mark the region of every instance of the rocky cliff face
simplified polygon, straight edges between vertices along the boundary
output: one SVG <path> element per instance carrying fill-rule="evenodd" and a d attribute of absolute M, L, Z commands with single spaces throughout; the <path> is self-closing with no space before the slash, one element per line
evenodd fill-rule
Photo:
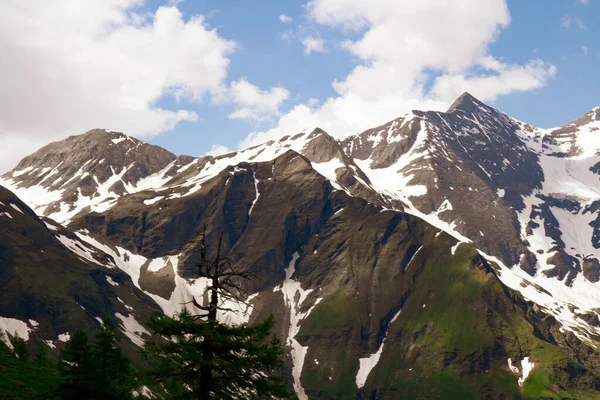
<path fill-rule="evenodd" d="M 146 321 L 151 314 L 157 314 L 161 311 L 150 298 L 132 285 L 130 276 L 113 265 L 113 260 L 101 251 L 78 240 L 75 236 L 52 220 L 38 218 L 32 210 L 9 191 L 0 187 L 0 273 L 3 288 L 0 292 L 0 327 L 10 335 L 18 333 L 21 337 L 43 339 L 52 347 L 60 346 L 78 328 L 93 330 L 99 327 L 100 321 L 107 314 L 114 318 L 115 325 L 119 326 L 132 344 L 139 345 L 147 332 L 137 321 Z"/>
<path fill-rule="evenodd" d="M 486 398 L 594 397 L 599 387 L 600 359 L 596 350 L 599 342 L 598 249 L 600 191 L 595 133 L 600 125 L 596 110 L 558 130 L 541 130 L 517 121 L 465 94 L 445 113 L 415 111 L 386 124 L 339 141 L 317 128 L 219 157 L 180 157 L 118 134 L 96 130 L 41 149 L 3 177 L 1 182 L 26 199 L 37 193 L 30 203 L 39 214 L 55 217 L 65 226 L 62 241 L 85 264 L 122 271 L 131 279 L 132 289 L 153 300 L 165 313 L 173 313 L 193 295 L 202 297 L 206 283 L 194 274 L 199 236 L 205 227 L 211 241 L 223 232 L 225 251 L 234 263 L 252 269 L 259 277 L 249 284 L 251 308 L 219 315 L 226 322 L 254 321 L 274 312 L 288 349 L 289 379 L 300 398 L 477 398 L 484 392 Z M 73 143 L 102 143 L 92 163 L 70 154 L 69 169 L 56 174 L 52 166 Z M 95 185 L 84 194 L 82 187 L 89 176 Z M 77 198 L 64 197 L 76 187 Z M 47 185 L 59 173 L 61 181 Z"/>
<path fill-rule="evenodd" d="M 414 112 L 407 116 L 345 140 L 346 151 L 356 159 L 367 175 L 379 185 L 378 190 L 397 198 L 418 212 L 451 225 L 453 230 L 461 235 L 464 241 L 474 242 L 478 248 L 500 258 L 508 265 L 520 264 L 521 268 L 531 273 L 535 272 L 535 259 L 521 240 L 517 217 L 514 210 L 522 207 L 522 196 L 541 186 L 544 174 L 537 162 L 538 156 L 521 141 L 517 124 L 507 116 L 466 94 L 458 99 L 446 113 L 430 112 Z"/>

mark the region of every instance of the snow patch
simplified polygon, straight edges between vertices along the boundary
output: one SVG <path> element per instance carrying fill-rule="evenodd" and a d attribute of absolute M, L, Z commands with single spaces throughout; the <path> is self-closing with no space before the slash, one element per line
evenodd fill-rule
<path fill-rule="evenodd" d="M 67 333 L 59 334 L 58 336 L 58 340 L 65 343 L 69 341 L 71 337 L 70 333 L 66 332 Z"/>
<path fill-rule="evenodd" d="M 344 190 L 337 182 L 337 176 L 336 171 L 341 168 L 345 168 L 345 164 L 337 158 L 335 158 L 327 162 L 317 163 L 312 163 L 312 167 L 321 175 L 329 180 L 334 187 L 339 190 Z"/>
<path fill-rule="evenodd" d="M 146 205 L 151 205 L 165 198 L 163 197 L 165 196 L 159 196 L 154 198 L 145 200 L 142 202 Z"/>
<path fill-rule="evenodd" d="M 286 278 L 282 285 L 275 288 L 274 291 L 281 291 L 283 295 L 286 306 L 289 310 L 290 314 L 290 325 L 286 344 L 291 347 L 293 386 L 300 400 L 309 400 L 301 383 L 300 378 L 303 368 L 304 360 L 309 347 L 302 347 L 295 338 L 300 329 L 300 324 L 311 312 L 314 308 L 322 299 L 317 299 L 312 307 L 307 311 L 303 313 L 298 311 L 312 290 L 313 289 L 303 290 L 300 283 L 292 278 L 295 271 L 295 265 L 299 257 L 299 252 L 294 253 L 289 265 L 285 270 Z"/>
<path fill-rule="evenodd" d="M 521 361 L 522 373 L 521 375 L 519 368 L 512 363 L 512 359 L 508 357 L 508 366 L 511 371 L 515 374 L 520 374 L 520 376 L 518 379 L 518 385 L 522 388 L 530 373 L 533 369 L 535 365 L 532 361 L 530 363 L 529 357 L 525 357 Z"/>
<path fill-rule="evenodd" d="M 556 279 L 547 277 L 542 271 L 538 271 L 533 278 L 516 265 L 509 269 L 496 257 L 488 255 L 479 250 L 477 251 L 487 260 L 497 264 L 500 268 L 498 276 L 503 284 L 521 293 L 524 298 L 538 304 L 546 313 L 555 317 L 557 321 L 561 323 L 563 329 L 573 332 L 580 340 L 593 347 L 597 346 L 586 332 L 600 334 L 600 329 L 589 325 L 585 320 L 581 319 L 572 309 L 579 309 L 579 312 L 593 310 L 595 304 L 600 304 L 600 294 L 596 285 L 588 281 L 580 273 L 575 280 L 571 288 L 567 287 L 564 283 Z M 541 286 L 545 291 L 536 288 Z"/>
<path fill-rule="evenodd" d="M 377 364 L 381 356 L 389 331 L 391 324 L 397 319 L 401 312 L 400 309 L 394 316 L 386 328 L 386 332 L 381 344 L 377 352 L 372 354 L 368 357 L 359 359 L 359 369 L 356 376 L 355 380 L 356 384 L 359 389 L 364 386 L 369 375 L 372 370 Z"/>
<path fill-rule="evenodd" d="M 518 382 L 519 386 L 523 386 L 525 381 L 534 367 L 534 363 L 529 361 L 529 357 L 525 357 L 521 362 L 522 370 L 522 374 L 521 378 L 519 378 Z"/>
<path fill-rule="evenodd" d="M 254 207 L 257 202 L 260 195 L 259 191 L 258 190 L 258 184 L 259 182 L 257 178 L 256 177 L 256 172 L 253 172 L 253 176 L 255 192 L 255 199 L 254 199 L 250 208 L 248 212 L 248 216 L 250 216 Z"/>
<path fill-rule="evenodd" d="M 437 214 L 439 214 L 445 211 L 449 211 L 453 210 L 453 206 L 452 205 L 448 199 L 445 199 L 437 210 Z"/>
<path fill-rule="evenodd" d="M 134 308 L 125 303 L 121 298 L 117 297 L 117 300 L 124 305 L 124 306 L 128 311 L 133 312 L 134 310 Z"/>
<path fill-rule="evenodd" d="M 30 172 L 34 169 L 32 165 L 21 170 L 12 172 L 12 177 L 18 177 L 22 175 L 26 174 Z"/>
<path fill-rule="evenodd" d="M 453 246 L 452 246 L 451 250 L 451 254 L 454 255 L 455 255 L 455 253 L 457 249 L 460 245 L 461 244 L 463 243 L 459 241 L 460 242 L 458 242 Z"/>
<path fill-rule="evenodd" d="M 416 256 L 423 248 L 423 246 L 420 246 L 417 250 L 412 256 L 404 268 L 404 271 L 406 271 L 411 264 L 413 260 Z"/>
<path fill-rule="evenodd" d="M 179 261 L 179 255 L 174 256 L 168 256 L 151 260 L 148 266 L 147 272 L 157 272 L 164 268 L 168 266 L 169 263 L 177 268 Z"/>
<path fill-rule="evenodd" d="M 188 281 L 180 276 L 177 270 L 179 255 L 159 257 L 155 259 L 148 259 L 140 255 L 134 254 L 124 248 L 107 246 L 88 236 L 82 230 L 76 233 L 77 237 L 87 243 L 113 257 L 116 267 L 128 274 L 137 288 L 143 291 L 159 305 L 165 314 L 172 316 L 179 312 L 184 304 L 190 304 L 193 296 L 201 302 L 209 282 L 202 278 L 192 281 Z M 139 284 L 141 269 L 145 264 L 148 268 L 148 272 L 156 272 L 170 265 L 174 277 L 175 289 L 171 294 L 170 298 L 166 299 L 156 294 L 143 290 Z M 252 307 L 245 304 L 239 304 L 229 301 L 222 305 L 235 311 L 225 313 L 219 312 L 217 316 L 220 322 L 232 324 L 248 322 Z M 248 303 L 256 295 L 248 297 Z M 194 309 L 190 311 L 200 311 Z"/>
<path fill-rule="evenodd" d="M 113 286 L 119 286 L 119 284 L 113 280 L 110 276 L 106 275 L 106 279 L 109 284 Z"/>
<path fill-rule="evenodd" d="M 26 341 L 30 340 L 29 339 L 29 334 L 33 329 L 29 327 L 27 323 L 23 321 L 17 319 L 11 318 L 0 317 L 0 330 L 5 332 L 7 334 L 13 336 L 17 335 Z M 11 349 L 13 348 L 12 344 L 6 335 L 3 335 L 4 341 Z"/>
<path fill-rule="evenodd" d="M 50 230 L 53 231 L 58 231 L 59 229 L 58 227 L 48 223 L 44 221 L 45 226 Z"/>
<path fill-rule="evenodd" d="M 509 357 L 508 360 L 507 359 L 509 369 L 514 373 L 517 374 L 519 373 L 519 369 L 515 366 L 513 366 L 511 357 L 510 359 Z"/>
<path fill-rule="evenodd" d="M 137 321 L 133 315 L 124 315 L 119 313 L 115 313 L 115 315 L 120 321 L 120 325 L 124 334 L 135 344 L 140 347 L 144 345 L 144 341 L 141 337 L 143 333 L 149 335 L 151 334 Z"/>
<path fill-rule="evenodd" d="M 113 144 L 117 144 L 126 140 L 127 140 L 127 137 L 123 136 L 120 137 L 115 139 L 111 139 L 111 140 Z"/>
<path fill-rule="evenodd" d="M 16 205 L 11 203 L 10 206 L 17 211 L 22 214 L 24 214 L 24 212 Z"/>
<path fill-rule="evenodd" d="M 82 259 L 104 267 L 110 267 L 110 266 L 103 264 L 95 259 L 94 256 L 95 252 L 84 244 L 80 242 L 59 234 L 60 235 L 56 235 L 57 239 L 68 249 Z"/>

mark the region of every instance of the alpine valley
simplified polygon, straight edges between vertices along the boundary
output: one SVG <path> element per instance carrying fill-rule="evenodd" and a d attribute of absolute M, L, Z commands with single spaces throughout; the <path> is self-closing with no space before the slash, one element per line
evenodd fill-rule
<path fill-rule="evenodd" d="M 192 298 L 203 299 L 208 282 L 194 274 L 201 234 L 206 229 L 208 245 L 215 244 L 222 232 L 225 253 L 235 265 L 251 269 L 258 277 L 248 283 L 248 305 L 229 304 L 235 311 L 220 314 L 221 321 L 231 323 L 260 321 L 273 313 L 277 332 L 285 342 L 288 383 L 300 399 L 597 399 L 600 391 L 600 107 L 557 129 L 540 129 L 518 121 L 465 93 L 445 112 L 415 111 L 374 128 L 338 141 L 319 128 L 298 132 L 254 147 L 216 157 L 179 156 L 118 132 L 96 129 L 41 148 L 0 178 L 0 329 L 27 339 L 41 339 L 58 348 L 77 328 L 95 329 L 105 313 L 113 316 L 130 348 L 142 345 L 148 334 L 144 324 L 150 315 L 173 314 Z"/>

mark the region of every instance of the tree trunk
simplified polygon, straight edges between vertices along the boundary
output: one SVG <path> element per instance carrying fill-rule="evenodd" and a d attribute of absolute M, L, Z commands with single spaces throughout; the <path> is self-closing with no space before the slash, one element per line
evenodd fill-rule
<path fill-rule="evenodd" d="M 212 383 L 212 366 L 209 364 L 201 366 L 201 384 L 198 399 L 201 400 L 209 400 L 211 395 Z M 211 337 L 204 337 L 205 345 L 203 352 L 203 358 L 205 362 L 210 363 L 213 357 L 213 352 L 211 346 Z"/>
<path fill-rule="evenodd" d="M 207 400 L 211 398 L 212 380 L 212 361 L 214 356 L 210 336 L 205 336 L 204 339 L 203 359 L 206 364 L 201 367 L 201 385 L 198 400 Z M 207 322 L 209 324 L 217 321 L 218 295 L 218 277 L 213 277 L 212 280 L 211 296 Z"/>

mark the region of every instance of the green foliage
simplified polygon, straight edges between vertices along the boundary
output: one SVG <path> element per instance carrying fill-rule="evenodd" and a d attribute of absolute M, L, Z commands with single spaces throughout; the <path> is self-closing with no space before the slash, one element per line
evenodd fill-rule
<path fill-rule="evenodd" d="M 148 385 L 161 399 L 232 399 L 289 398 L 284 380 L 274 374 L 283 368 L 282 357 L 283 349 L 279 340 L 270 334 L 274 321 L 272 316 L 260 323 L 252 326 L 245 324 L 230 326 L 214 321 L 199 321 L 185 309 L 173 318 L 168 317 L 152 318 L 149 322 L 149 329 L 166 340 L 147 342 L 143 349 L 149 366 L 144 375 Z M 202 372 L 207 366 L 211 369 L 211 375 L 208 390 Z"/>
<path fill-rule="evenodd" d="M 49 351 L 48 346 L 44 341 L 40 341 L 38 345 L 36 354 L 35 359 L 35 365 L 40 368 L 45 367 L 49 365 L 48 355 Z"/>
<path fill-rule="evenodd" d="M 149 326 L 158 337 L 146 344 L 143 351 L 149 369 L 134 373 L 130 361 L 119 348 L 114 325 L 106 316 L 92 344 L 84 331 L 76 331 L 62 349 L 58 365 L 49 362 L 47 345 L 42 342 L 38 344 L 34 362 L 29 362 L 27 343 L 15 335 L 12 341 L 13 352 L 0 340 L 0 399 L 19 399 L 126 400 L 145 397 L 139 394 L 143 385 L 152 389 L 152 398 L 175 399 L 193 398 L 198 399 L 276 399 L 289 398 L 285 381 L 278 375 L 284 367 L 281 358 L 284 352 L 279 339 L 271 334 L 274 323 L 273 316 L 254 326 L 245 325 L 228 326 L 217 322 L 217 311 L 224 311 L 221 305 L 226 300 L 242 302 L 245 295 L 242 282 L 253 274 L 248 271 L 235 269 L 226 257 L 221 257 L 221 238 L 214 258 L 209 259 L 203 236 L 201 250 L 202 261 L 198 266 L 199 275 L 209 280 L 210 303 L 206 305 L 193 302 L 205 314 L 192 316 L 186 309 L 174 318 L 164 317 L 150 319 Z"/>
<path fill-rule="evenodd" d="M 114 327 L 109 318 L 104 318 L 102 327 L 95 337 L 94 344 L 90 343 L 87 333 L 80 330 L 74 333 L 61 352 L 58 364 L 54 364 L 50 359 L 50 350 L 47 344 L 41 340 L 37 345 L 37 351 L 34 359 L 30 361 L 28 357 L 28 344 L 16 335 L 11 340 L 12 349 L 3 342 L 3 331 L 0 331 L 0 399 L 35 399 L 124 400 L 132 399 L 136 382 L 129 360 L 119 348 Z"/>
<path fill-rule="evenodd" d="M 95 378 L 96 388 L 96 398 L 101 399 L 127 399 L 131 398 L 131 392 L 135 385 L 133 378 L 129 359 L 123 353 L 121 349 L 117 347 L 117 339 L 115 335 L 115 328 L 110 319 L 109 317 L 104 317 L 102 327 L 96 337 L 96 342 L 93 349 L 94 368 L 96 372 Z"/>
<path fill-rule="evenodd" d="M 80 331 L 75 332 L 60 353 L 59 364 L 53 364 L 49 357 L 50 351 L 48 345 L 41 340 L 37 345 L 37 351 L 34 360 L 29 360 L 27 343 L 16 335 L 10 340 L 13 350 L 5 344 L 0 335 L 0 399 L 38 399 L 125 400 L 132 399 L 135 386 L 134 376 L 129 360 L 118 347 L 114 327 L 108 318 L 104 318 L 102 327 L 96 336 L 94 344 L 90 344 L 87 333 Z"/>
<path fill-rule="evenodd" d="M 94 374 L 91 361 L 91 347 L 88 341 L 88 335 L 84 332 L 78 329 L 72 336 L 61 353 L 59 368 L 62 374 L 67 378 L 66 382 L 62 385 L 61 390 L 65 399 L 75 399 L 80 398 L 84 399 L 91 398 L 93 389 L 89 387 L 89 383 Z"/>
<path fill-rule="evenodd" d="M 0 339 L 0 399 L 28 400 L 33 399 L 39 399 L 50 400 L 59 399 L 60 396 L 57 390 L 63 379 L 57 369 L 50 365 L 42 367 L 39 367 L 34 363 L 18 359 L 12 350 Z"/>
<path fill-rule="evenodd" d="M 13 351 L 18 360 L 22 362 L 25 362 L 29 360 L 29 354 L 27 346 L 27 342 L 22 338 L 15 332 L 15 334 L 11 341 L 13 347 Z"/>
<path fill-rule="evenodd" d="M 284 366 L 281 360 L 284 352 L 279 339 L 270 333 L 275 321 L 271 316 L 261 323 L 252 326 L 245 324 L 230 326 L 220 323 L 217 319 L 217 313 L 232 311 L 222 306 L 226 300 L 243 304 L 246 293 L 243 282 L 253 276 L 253 272 L 235 267 L 228 258 L 221 255 L 223 235 L 219 239 L 215 254 L 211 256 L 205 244 L 205 233 L 200 240 L 198 275 L 209 282 L 206 291 L 209 299 L 208 304 L 201 304 L 193 297 L 192 302 L 201 315 L 193 315 L 185 309 L 173 318 L 165 316 L 151 319 L 147 325 L 161 340 L 148 341 L 144 347 L 144 354 L 149 366 L 143 375 L 144 381 L 158 398 L 169 399 L 269 399 L 288 398 L 285 381 L 277 374 Z"/>
<path fill-rule="evenodd" d="M 101 329 L 97 334 L 95 344 L 90 346 L 86 333 L 82 331 L 77 331 L 66 345 L 61 354 L 60 368 L 67 381 L 62 385 L 61 389 L 65 399 L 113 399 L 118 400 L 131 398 L 135 383 L 131 369 L 129 360 L 117 346 L 117 340 L 115 334 L 115 329 L 109 318 L 105 316 Z"/>

